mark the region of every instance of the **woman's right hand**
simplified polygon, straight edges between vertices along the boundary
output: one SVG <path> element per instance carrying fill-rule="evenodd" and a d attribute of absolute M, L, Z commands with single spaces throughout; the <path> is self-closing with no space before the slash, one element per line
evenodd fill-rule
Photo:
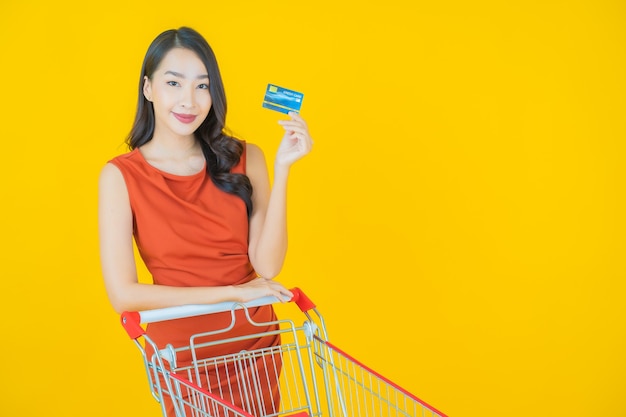
<path fill-rule="evenodd" d="M 273 296 L 277 298 L 282 302 L 286 302 L 290 301 L 294 294 L 277 281 L 262 277 L 258 277 L 243 284 L 236 285 L 232 286 L 237 290 L 237 295 L 238 301 L 243 303 L 267 296 Z"/>

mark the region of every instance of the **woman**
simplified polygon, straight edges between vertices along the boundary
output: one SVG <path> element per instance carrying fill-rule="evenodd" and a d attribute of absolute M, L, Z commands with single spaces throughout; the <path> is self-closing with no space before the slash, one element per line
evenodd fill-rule
<path fill-rule="evenodd" d="M 233 301 L 244 302 L 264 296 L 274 296 L 287 301 L 293 294 L 273 279 L 281 270 L 287 249 L 286 200 L 287 183 L 291 165 L 310 151 L 312 143 L 306 123 L 297 113 L 289 113 L 289 120 L 279 121 L 285 131 L 274 161 L 274 182 L 270 187 L 267 164 L 260 148 L 224 134 L 226 103 L 223 85 L 216 59 L 211 48 L 202 36 L 191 28 L 164 31 L 151 44 L 144 59 L 140 81 L 137 113 L 128 141 L 130 151 L 111 160 L 102 168 L 99 184 L 99 226 L 102 270 L 109 299 L 117 312 L 143 310 L 181 305 Z M 215 317 L 198 317 L 148 325 L 147 334 L 160 346 L 170 343 L 175 346 L 188 345 L 190 334 L 226 327 L 230 321 L 230 313 Z M 142 259 L 153 277 L 153 284 L 139 284 L 133 249 L 133 236 Z M 246 342 L 227 349 L 248 350 L 279 344 L 279 339 L 273 336 Z M 270 381 L 262 403 L 269 414 L 278 406 L 276 381 Z M 276 319 L 271 306 L 251 310 L 252 318 L 259 323 Z M 249 333 L 245 320 L 239 320 L 232 335 Z M 214 348 L 204 354 L 213 356 L 224 353 Z M 228 379 L 218 378 L 220 384 L 228 383 Z M 209 387 L 219 383 L 208 380 Z M 190 360 L 182 357 L 178 363 Z"/>

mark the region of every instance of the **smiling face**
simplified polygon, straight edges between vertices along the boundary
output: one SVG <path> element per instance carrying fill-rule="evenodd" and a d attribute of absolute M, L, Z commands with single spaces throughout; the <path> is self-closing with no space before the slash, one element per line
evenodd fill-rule
<path fill-rule="evenodd" d="M 155 122 L 154 136 L 188 137 L 192 135 L 205 119 L 211 110 L 212 100 L 209 91 L 209 77 L 206 67 L 193 50 L 181 48 L 172 48 L 164 57 L 150 78 L 145 77 L 143 92 L 147 100 L 153 103 Z"/>

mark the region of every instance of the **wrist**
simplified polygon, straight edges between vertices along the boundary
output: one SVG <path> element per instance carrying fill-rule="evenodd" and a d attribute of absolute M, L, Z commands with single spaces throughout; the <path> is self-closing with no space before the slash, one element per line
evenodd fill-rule
<path fill-rule="evenodd" d="M 236 302 L 241 302 L 241 298 L 239 294 L 239 289 L 237 285 L 230 285 L 228 286 L 227 287 L 227 299 Z"/>
<path fill-rule="evenodd" d="M 275 179 L 280 178 L 287 178 L 288 175 L 290 170 L 290 165 L 276 164 L 274 166 L 274 177 Z"/>
<path fill-rule="evenodd" d="M 287 175 L 289 174 L 289 170 L 292 166 L 289 164 L 285 164 L 275 163 L 274 166 L 274 177 L 282 175 Z"/>

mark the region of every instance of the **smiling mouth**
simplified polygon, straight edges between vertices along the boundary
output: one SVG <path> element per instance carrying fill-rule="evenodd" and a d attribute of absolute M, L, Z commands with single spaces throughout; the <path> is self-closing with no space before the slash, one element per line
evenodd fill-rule
<path fill-rule="evenodd" d="M 173 113 L 174 117 L 181 122 L 186 124 L 191 123 L 195 120 L 197 116 L 196 115 L 186 114 Z"/>

